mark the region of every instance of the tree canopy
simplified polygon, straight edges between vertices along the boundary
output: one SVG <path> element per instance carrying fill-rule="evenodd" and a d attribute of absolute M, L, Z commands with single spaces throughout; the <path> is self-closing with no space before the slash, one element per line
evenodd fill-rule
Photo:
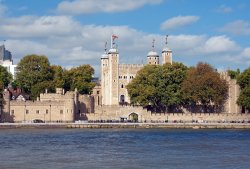
<path fill-rule="evenodd" d="M 220 106 L 221 105 L 225 102 L 228 96 L 228 85 L 225 79 L 220 78 L 220 74 L 211 66 L 209 64 L 203 63 L 198 63 L 197 66 L 192 68 L 188 70 L 186 78 L 183 83 L 182 86 L 183 95 L 185 99 L 187 104 L 190 105 L 200 104 L 202 105 L 204 109 L 202 110 L 207 111 L 206 108 L 210 105 Z"/>
<path fill-rule="evenodd" d="M 239 75 L 237 79 L 237 83 L 240 85 L 241 90 L 240 95 L 237 101 L 238 104 L 249 110 L 250 110 L 250 66 L 249 68 L 244 71 L 244 72 Z"/>
<path fill-rule="evenodd" d="M 38 84 L 39 83 L 46 81 L 51 81 L 52 79 L 52 74 L 50 64 L 48 59 L 46 56 L 32 55 L 27 55 L 21 59 L 17 66 L 17 70 L 16 81 L 19 86 L 27 93 L 30 94 L 32 93 L 31 88 Z M 32 95 L 35 97 L 34 92 Z"/>
<path fill-rule="evenodd" d="M 150 107 L 156 111 L 164 111 L 168 108 L 175 107 L 182 103 L 181 84 L 185 77 L 186 73 L 187 67 L 180 63 L 173 63 L 173 65 L 169 64 L 161 65 L 148 65 L 143 68 L 138 72 L 136 77 L 127 85 L 128 93 L 130 97 L 132 104 L 137 104 Z"/>
<path fill-rule="evenodd" d="M 46 56 L 32 55 L 28 55 L 21 59 L 21 60 L 18 64 L 17 69 L 18 71 L 16 76 L 16 80 L 15 84 L 23 89 L 26 93 L 30 94 L 32 99 L 34 99 L 47 89 L 51 92 L 55 91 L 55 88 L 63 88 L 67 91 L 71 90 L 72 92 L 76 88 L 78 89 L 79 93 L 84 94 L 89 94 L 95 85 L 95 83 L 91 82 L 94 73 L 94 69 L 89 65 L 82 65 L 78 67 L 68 70 L 64 69 L 60 66 L 55 65 L 51 66 L 49 61 Z"/>
<path fill-rule="evenodd" d="M 241 89 L 243 89 L 248 86 L 250 85 L 250 66 L 249 68 L 245 70 L 239 75 L 237 79 L 237 83 L 239 84 Z"/>
<path fill-rule="evenodd" d="M 12 75 L 8 72 L 6 68 L 0 65 L 0 90 L 1 90 L 5 87 L 7 87 L 9 83 L 10 83 L 12 79 Z"/>
<path fill-rule="evenodd" d="M 94 69 L 89 65 L 82 65 L 71 69 L 66 72 L 65 77 L 66 78 L 64 87 L 65 85 L 66 90 L 70 90 L 72 91 L 76 89 L 74 88 L 77 88 L 80 94 L 90 94 L 95 84 L 94 82 L 91 82 L 94 74 Z"/>

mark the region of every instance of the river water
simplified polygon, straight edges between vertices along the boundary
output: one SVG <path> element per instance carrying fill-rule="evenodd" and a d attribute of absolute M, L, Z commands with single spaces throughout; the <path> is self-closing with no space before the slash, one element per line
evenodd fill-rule
<path fill-rule="evenodd" d="M 48 169 L 46 168 L 59 169 L 103 168 L 106 169 L 141 169 L 154 168 L 159 169 L 172 168 L 177 168 L 204 169 L 209 168 L 214 169 L 225 168 L 229 169 L 246 168 L 250 168 L 250 130 L 210 130 L 168 129 L 0 129 L 0 169 L 14 169 L 18 168 L 25 169 Z"/>

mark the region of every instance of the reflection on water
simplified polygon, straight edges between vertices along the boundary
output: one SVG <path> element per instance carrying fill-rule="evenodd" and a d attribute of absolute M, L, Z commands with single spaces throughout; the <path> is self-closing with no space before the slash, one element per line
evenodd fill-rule
<path fill-rule="evenodd" d="M 250 143 L 250 130 L 194 130 L 182 129 L 180 130 L 174 129 L 82 129 L 7 129 L 0 131 L 0 168 L 21 168 L 25 169 L 30 168 L 42 169 L 47 168 L 66 169 L 71 168 L 75 169 L 80 168 L 134 168 L 138 169 L 151 168 L 190 168 L 194 169 L 207 168 L 249 168 L 250 164 L 250 153 L 249 149 Z"/>

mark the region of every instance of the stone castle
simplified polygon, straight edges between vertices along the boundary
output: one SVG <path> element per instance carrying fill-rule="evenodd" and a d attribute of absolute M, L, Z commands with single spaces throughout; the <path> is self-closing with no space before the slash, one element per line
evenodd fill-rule
<path fill-rule="evenodd" d="M 126 85 L 135 77 L 137 73 L 144 65 L 142 64 L 119 64 L 119 53 L 114 40 L 118 37 L 113 35 L 111 42 L 111 48 L 107 51 L 106 46 L 104 54 L 101 57 L 101 82 L 94 87 L 92 95 L 80 95 L 77 91 L 65 93 L 63 89 L 58 88 L 55 93 L 42 93 L 39 98 L 35 101 L 26 100 L 24 95 L 21 94 L 14 97 L 13 96 L 10 91 L 6 90 L 3 93 L 3 97 L 5 101 L 5 105 L 1 114 L 2 121 L 23 122 L 31 122 L 37 119 L 47 122 L 73 122 L 77 120 L 102 121 L 124 121 L 128 120 L 144 122 L 149 121 L 174 121 L 178 120 L 187 121 L 209 121 L 213 122 L 239 120 L 250 120 L 250 114 L 242 114 L 240 108 L 236 103 L 240 90 L 235 79 L 230 79 L 226 72 L 221 72 L 221 77 L 227 80 L 229 84 L 229 96 L 224 106 L 224 111 L 219 113 L 193 113 L 184 109 L 182 113 L 153 113 L 139 106 L 129 106 L 130 100 L 126 87 Z M 154 39 L 153 41 L 151 50 L 147 56 L 147 64 L 151 64 L 156 65 L 160 64 L 160 58 L 154 47 Z M 167 45 L 167 36 L 164 49 L 163 47 L 161 58 L 163 64 L 168 63 L 172 64 L 172 52 Z"/>
<path fill-rule="evenodd" d="M 113 34 L 111 44 L 111 49 L 107 52 L 106 48 L 104 53 L 101 58 L 101 91 L 102 99 L 101 101 L 103 105 L 117 105 L 126 103 L 130 103 L 130 101 L 126 87 L 126 86 L 136 75 L 139 70 L 143 68 L 144 64 L 119 64 L 119 52 L 116 47 L 115 40 L 116 36 Z M 159 56 L 155 50 L 154 45 L 154 39 L 152 45 L 152 50 L 148 53 L 147 58 L 147 64 L 156 65 L 160 64 L 160 60 Z M 162 52 L 162 64 L 168 63 L 172 64 L 172 52 L 167 46 L 167 36 L 166 39 L 166 45 Z"/>

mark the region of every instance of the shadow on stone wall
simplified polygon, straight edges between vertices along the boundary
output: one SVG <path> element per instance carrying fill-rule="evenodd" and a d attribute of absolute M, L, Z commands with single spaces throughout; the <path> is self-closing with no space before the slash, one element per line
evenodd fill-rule
<path fill-rule="evenodd" d="M 193 113 L 220 113 L 224 111 L 224 106 L 218 106 L 210 105 L 206 106 L 200 105 L 187 105 L 182 107 L 188 111 L 188 112 Z"/>
<path fill-rule="evenodd" d="M 150 106 L 143 107 L 145 108 L 153 113 L 220 113 L 224 112 L 224 106 L 217 106 L 211 105 L 207 106 L 199 105 L 186 105 L 182 107 L 178 106 L 172 106 L 160 109 L 153 108 Z"/>
<path fill-rule="evenodd" d="M 8 122 L 13 123 L 14 121 L 15 116 L 13 115 L 8 114 L 10 113 L 1 112 L 0 118 L 0 122 L 5 123 L 3 122 Z"/>

